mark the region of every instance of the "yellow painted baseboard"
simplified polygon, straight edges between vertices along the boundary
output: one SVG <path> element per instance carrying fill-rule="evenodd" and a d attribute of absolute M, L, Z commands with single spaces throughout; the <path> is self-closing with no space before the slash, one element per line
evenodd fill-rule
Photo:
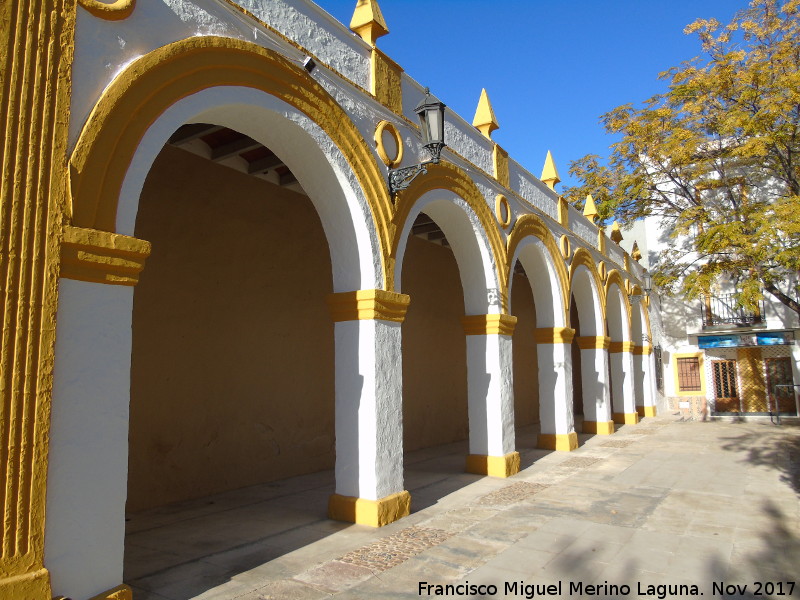
<path fill-rule="evenodd" d="M 377 527 L 384 526 L 410 514 L 411 497 L 408 491 L 404 491 L 376 500 L 345 496 L 334 494 L 329 498 L 328 514 L 331 519 Z"/>
<path fill-rule="evenodd" d="M 614 423 L 621 424 L 637 424 L 639 421 L 639 415 L 637 411 L 633 413 L 613 413 L 612 416 Z"/>
<path fill-rule="evenodd" d="M 468 455 L 466 459 L 466 471 L 471 473 L 496 477 L 508 477 L 519 472 L 520 468 L 520 455 L 517 451 L 502 456 Z"/>
<path fill-rule="evenodd" d="M 655 417 L 657 413 L 656 406 L 644 406 L 636 408 L 639 413 L 640 417 Z"/>
<path fill-rule="evenodd" d="M 578 448 L 578 442 L 577 433 L 573 431 L 567 434 L 539 434 L 537 447 L 541 449 L 547 449 L 559 451 L 571 451 Z"/>
<path fill-rule="evenodd" d="M 90 600 L 133 600 L 133 594 L 132 589 L 128 586 L 123 584 L 91 598 Z"/>
<path fill-rule="evenodd" d="M 615 429 L 615 425 L 613 421 L 605 421 L 601 422 L 591 421 L 583 421 L 583 433 L 603 435 L 609 435 L 614 433 Z"/>

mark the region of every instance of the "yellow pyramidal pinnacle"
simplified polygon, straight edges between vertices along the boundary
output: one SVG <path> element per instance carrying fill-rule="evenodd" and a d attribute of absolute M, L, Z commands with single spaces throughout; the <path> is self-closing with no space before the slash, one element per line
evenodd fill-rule
<path fill-rule="evenodd" d="M 554 190 L 556 184 L 560 182 L 560 178 L 553 158 L 550 150 L 548 150 L 540 179 L 544 183 L 550 188 Z"/>
<path fill-rule="evenodd" d="M 491 134 L 494 130 L 499 129 L 499 125 L 494 114 L 486 89 L 484 88 L 481 93 L 475 115 L 472 124 L 487 138 L 491 139 Z"/>
<path fill-rule="evenodd" d="M 618 222 L 615 220 L 612 225 L 611 229 L 610 238 L 613 241 L 617 243 L 621 242 L 623 240 L 623 236 Z"/>
<path fill-rule="evenodd" d="M 638 243 L 637 241 L 634 241 L 631 251 L 631 257 L 635 260 L 637 261 L 641 260 L 642 256 L 641 252 L 639 248 Z"/>
<path fill-rule="evenodd" d="M 386 23 L 379 6 L 377 0 L 358 0 L 353 16 L 350 23 L 350 29 L 360 36 L 363 40 L 374 47 L 378 38 L 389 33 Z"/>
<path fill-rule="evenodd" d="M 592 221 L 595 222 L 597 218 L 598 214 L 595 202 L 591 194 L 588 194 L 585 200 L 585 203 L 583 211 L 583 215 Z"/>

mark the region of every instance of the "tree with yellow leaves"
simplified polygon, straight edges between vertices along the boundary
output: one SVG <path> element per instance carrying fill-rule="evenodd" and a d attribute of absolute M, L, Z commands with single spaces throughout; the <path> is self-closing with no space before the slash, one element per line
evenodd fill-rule
<path fill-rule="evenodd" d="M 649 216 L 660 216 L 667 224 L 677 243 L 661 257 L 654 281 L 667 290 L 681 289 L 689 299 L 706 293 L 724 276 L 737 283 L 739 303 L 753 310 L 765 291 L 800 315 L 797 283 L 800 272 L 800 0 L 754 0 L 725 27 L 715 20 L 697 20 L 684 30 L 699 37 L 703 54 L 659 75 L 670 83 L 667 92 L 648 99 L 640 109 L 627 103 L 601 117 L 607 132 L 619 136 L 606 163 L 594 154 L 586 156 L 570 165 L 570 171 L 582 184 L 564 191 L 567 198 L 578 206 L 588 192 L 594 195 L 601 219 L 615 217 L 626 222 Z M 691 240 L 687 245 L 676 240 Z"/>

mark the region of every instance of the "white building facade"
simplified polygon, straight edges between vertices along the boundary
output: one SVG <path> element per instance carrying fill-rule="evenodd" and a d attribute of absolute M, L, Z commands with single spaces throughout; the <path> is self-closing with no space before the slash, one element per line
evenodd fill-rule
<path fill-rule="evenodd" d="M 388 171 L 426 160 L 414 109 L 425 96 L 423 88 L 375 45 L 387 29 L 375 0 L 358 0 L 350 31 L 309 1 L 13 0 L 2 7 L 9 79 L 2 98 L 8 139 L 17 140 L 3 167 L 2 273 L 3 293 L 2 447 L 5 467 L 4 534 L 0 566 L 0 598 L 129 598 L 122 574 L 126 512 L 320 470 L 334 469 L 336 492 L 326 503 L 330 517 L 379 527 L 409 514 L 411 498 L 403 483 L 403 452 L 467 438 L 466 471 L 505 478 L 520 470 L 514 427 L 538 423 L 540 448 L 568 451 L 578 447 L 577 431 L 605 435 L 657 412 L 652 305 L 643 290 L 644 268 L 554 191 L 558 178 L 552 165 L 537 179 L 490 138 L 493 122 L 471 124 L 448 111 L 442 160 L 396 195 L 388 189 Z"/>

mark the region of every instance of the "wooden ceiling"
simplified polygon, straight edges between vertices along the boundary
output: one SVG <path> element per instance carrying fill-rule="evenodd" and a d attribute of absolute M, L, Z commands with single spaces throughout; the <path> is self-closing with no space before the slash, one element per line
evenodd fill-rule
<path fill-rule="evenodd" d="M 297 179 L 288 167 L 268 148 L 249 137 L 234 130 L 220 126 L 201 123 L 182 125 L 168 140 L 168 144 L 186 150 L 215 162 L 285 187 L 289 187 L 296 191 L 305 194 Z"/>
<path fill-rule="evenodd" d="M 185 150 L 214 162 L 247 174 L 293 190 L 305 195 L 303 188 L 289 168 L 270 149 L 248 136 L 226 127 L 202 123 L 185 124 L 175 131 L 167 143 L 172 146 Z M 411 234 L 426 240 L 446 247 L 450 246 L 444 234 L 437 224 L 424 213 L 420 213 L 412 227 Z"/>

